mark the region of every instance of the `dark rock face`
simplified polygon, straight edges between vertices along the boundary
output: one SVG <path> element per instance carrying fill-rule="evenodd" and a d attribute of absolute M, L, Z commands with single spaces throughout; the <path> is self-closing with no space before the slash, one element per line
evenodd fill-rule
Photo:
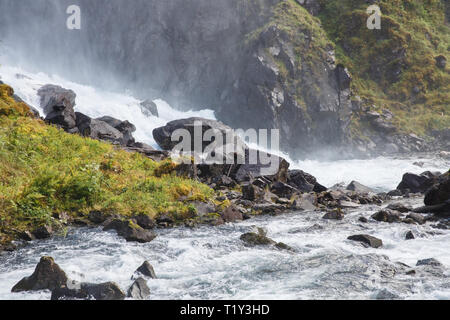
<path fill-rule="evenodd" d="M 147 299 L 150 295 L 150 290 L 147 284 L 145 279 L 141 278 L 138 278 L 131 286 L 128 290 L 127 295 L 127 297 L 137 300 L 143 300 Z"/>
<path fill-rule="evenodd" d="M 121 300 L 125 299 L 125 294 L 116 283 L 112 282 L 107 282 L 99 284 L 83 283 L 78 283 L 72 284 L 67 286 L 59 287 L 52 291 L 51 300 L 59 300 L 82 299 L 109 300 Z"/>
<path fill-rule="evenodd" d="M 64 271 L 55 263 L 53 258 L 49 257 L 42 257 L 36 268 L 34 272 L 31 276 L 24 278 L 12 288 L 12 292 L 30 291 L 49 290 L 53 290 L 62 286 L 65 286 L 68 280 L 68 279 Z"/>
<path fill-rule="evenodd" d="M 136 271 L 136 273 L 145 277 L 151 278 L 152 279 L 156 279 L 157 277 L 153 267 L 148 261 L 145 261 Z"/>
<path fill-rule="evenodd" d="M 45 225 L 37 228 L 32 232 L 34 237 L 37 239 L 47 239 L 51 237 L 53 233 L 51 226 L 45 226 Z"/>
<path fill-rule="evenodd" d="M 441 174 L 439 173 L 433 173 L 428 171 L 419 175 L 408 173 L 404 174 L 401 182 L 396 189 L 406 192 L 408 191 L 414 193 L 424 193 L 437 181 L 437 177 Z"/>
<path fill-rule="evenodd" d="M 135 242 L 144 243 L 149 242 L 156 238 L 156 234 L 152 231 L 143 229 L 143 228 L 129 220 L 123 221 L 118 219 L 114 219 L 105 226 L 104 229 L 105 231 L 110 230 L 116 230 L 118 235 L 124 238 L 130 242 Z"/>
<path fill-rule="evenodd" d="M 375 237 L 368 235 L 356 235 L 348 237 L 348 241 L 349 240 L 360 242 L 367 246 L 369 246 L 373 248 L 378 248 L 382 246 L 383 245 L 382 240 L 379 239 Z"/>
<path fill-rule="evenodd" d="M 426 192 L 424 201 L 425 205 L 431 206 L 434 205 L 438 205 L 443 203 L 450 199 L 450 171 L 439 177 L 435 185 L 434 185 Z"/>

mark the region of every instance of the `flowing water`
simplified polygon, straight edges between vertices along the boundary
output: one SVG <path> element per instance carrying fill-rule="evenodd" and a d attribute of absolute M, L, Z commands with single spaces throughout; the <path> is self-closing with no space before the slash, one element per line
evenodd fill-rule
<path fill-rule="evenodd" d="M 392 296 L 404 299 L 450 299 L 450 231 L 433 229 L 430 224 L 424 226 L 370 222 L 362 225 L 358 220 L 361 215 L 368 218 L 381 207 L 370 205 L 350 210 L 343 221 L 329 221 L 321 219 L 323 212 L 293 212 L 274 217 L 257 217 L 244 222 L 216 227 L 182 228 L 157 230 L 158 238 L 147 244 L 128 243 L 113 232 L 103 232 L 97 228 L 70 229 L 65 237 L 56 237 L 50 240 L 36 241 L 17 251 L 0 256 L 0 299 L 49 299 L 51 292 L 21 293 L 10 293 L 11 288 L 23 277 L 32 273 L 41 256 L 50 255 L 75 280 L 94 282 L 116 281 L 125 290 L 132 282 L 131 277 L 135 269 L 146 259 L 154 266 L 158 279 L 148 281 L 153 299 L 372 299 L 383 293 L 382 297 Z M 160 117 L 146 117 L 141 113 L 138 100 L 127 94 L 102 91 L 68 81 L 56 76 L 30 73 L 14 67 L 2 66 L 0 70 L 1 79 L 14 87 L 18 95 L 28 103 L 39 109 L 37 90 L 46 83 L 58 84 L 77 93 L 76 110 L 93 117 L 107 115 L 128 120 L 137 126 L 136 139 L 155 145 L 151 133 L 154 128 L 174 119 L 187 117 L 192 115 L 214 118 L 213 111 L 178 112 L 161 100 L 157 101 Z M 426 170 L 437 171 L 449 170 L 450 163 L 433 155 L 416 155 L 403 158 L 382 158 L 367 160 L 327 161 L 292 161 L 294 167 L 302 169 L 316 176 L 321 183 L 327 186 L 340 182 L 355 180 L 381 191 L 394 189 L 406 171 L 418 173 Z M 269 238 L 283 242 L 294 248 L 294 252 L 282 251 L 272 248 L 248 248 L 239 240 L 240 234 L 253 230 L 255 226 L 267 228 Z M 370 234 L 382 239 L 385 245 L 379 249 L 365 248 L 357 243 L 346 240 L 348 236 L 361 233 Z M 440 269 L 415 268 L 417 260 L 434 257 L 445 266 Z M 419 198 L 404 200 L 414 206 L 420 206 L 423 200 Z M 405 233 L 411 229 L 417 239 L 405 241 Z M 405 273 L 413 268 L 418 269 L 414 276 Z M 423 162 L 421 167 L 412 163 Z"/>

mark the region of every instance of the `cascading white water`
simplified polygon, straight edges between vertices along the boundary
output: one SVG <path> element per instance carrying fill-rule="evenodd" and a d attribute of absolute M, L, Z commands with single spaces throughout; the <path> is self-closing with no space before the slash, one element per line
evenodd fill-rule
<path fill-rule="evenodd" d="M 245 222 L 217 227 L 183 228 L 168 230 L 158 230 L 158 237 L 147 245 L 128 243 L 111 232 L 103 232 L 99 229 L 71 229 L 65 238 L 59 237 L 43 241 L 37 241 L 17 251 L 0 256 L 0 299 L 49 299 L 50 292 L 12 294 L 10 290 L 22 277 L 30 275 L 41 256 L 51 254 L 72 279 L 93 282 L 116 281 L 124 290 L 130 285 L 132 272 L 145 260 L 149 260 L 154 266 L 159 278 L 148 282 L 152 293 L 151 299 L 302 299 L 313 298 L 336 299 L 374 298 L 384 289 L 398 297 L 406 299 L 450 299 L 449 269 L 450 263 L 450 231 L 433 229 L 429 224 L 422 226 L 380 223 L 360 224 L 357 219 L 362 216 L 367 217 L 379 210 L 379 206 L 363 206 L 348 213 L 343 221 L 327 221 L 322 219 L 322 212 L 295 212 L 276 217 L 258 217 Z M 127 94 L 101 91 L 89 86 L 74 83 L 57 76 L 30 73 L 14 67 L 0 66 L 1 79 L 14 87 L 17 94 L 28 103 L 39 109 L 39 102 L 36 92 L 43 85 L 50 83 L 74 90 L 77 94 L 76 110 L 93 117 L 108 115 L 134 123 L 137 128 L 135 139 L 155 145 L 151 130 L 171 120 L 193 116 L 214 118 L 213 111 L 178 112 L 161 100 L 157 101 L 160 117 L 146 117 L 141 113 L 138 100 Z M 395 188 L 405 171 L 418 172 L 429 170 L 448 170 L 450 162 L 431 156 L 417 156 L 401 159 L 384 158 L 330 162 L 312 161 L 291 161 L 293 166 L 315 175 L 322 184 L 330 186 L 337 182 L 357 180 L 366 185 L 385 191 Z M 269 237 L 294 247 L 295 252 L 279 251 L 272 248 L 248 248 L 238 239 L 241 234 L 252 229 L 254 225 L 268 228 Z M 418 268 L 416 276 L 408 275 L 397 262 L 409 264 L 404 270 L 414 269 L 417 259 L 437 258 L 445 266 L 443 271 L 431 273 Z M 345 239 L 355 233 L 366 233 L 381 238 L 385 244 L 382 249 L 368 249 Z M 409 229 L 417 236 L 415 240 L 405 241 L 404 236 Z M 409 199 L 409 204 L 420 206 L 422 199 Z M 424 161 L 423 168 L 412 164 L 417 161 Z"/>

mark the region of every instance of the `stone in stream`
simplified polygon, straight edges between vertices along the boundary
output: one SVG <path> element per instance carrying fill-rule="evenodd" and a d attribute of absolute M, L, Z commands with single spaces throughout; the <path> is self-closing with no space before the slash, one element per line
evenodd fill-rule
<path fill-rule="evenodd" d="M 37 228 L 32 232 L 33 236 L 37 239 L 47 239 L 51 237 L 53 233 L 52 227 L 50 226 L 45 225 Z"/>
<path fill-rule="evenodd" d="M 153 267 L 148 261 L 145 261 L 135 272 L 135 274 L 153 279 L 156 279 L 157 277 Z"/>
<path fill-rule="evenodd" d="M 129 289 L 128 288 L 127 297 L 137 300 L 143 300 L 147 299 L 150 295 L 150 290 L 145 279 L 141 277 L 137 279 L 136 279 Z"/>
<path fill-rule="evenodd" d="M 412 231 L 409 231 L 406 233 L 405 240 L 411 240 L 415 239 L 415 237 Z"/>
<path fill-rule="evenodd" d="M 12 292 L 30 291 L 49 290 L 53 290 L 62 286 L 65 286 L 68 280 L 66 273 L 57 265 L 52 257 L 43 256 L 40 260 L 35 269 L 34 273 L 30 276 L 24 278 L 20 281 L 12 288 Z"/>
<path fill-rule="evenodd" d="M 85 283 L 72 282 L 64 286 L 57 288 L 52 291 L 51 300 L 63 300 L 80 299 L 87 300 L 85 299 L 106 300 L 121 300 L 125 299 L 126 295 L 115 282 L 107 282 L 99 284 Z"/>
<path fill-rule="evenodd" d="M 426 220 L 424 216 L 418 213 L 413 213 L 415 212 L 411 213 L 407 216 L 407 219 L 410 219 L 417 223 L 421 225 L 426 223 Z"/>
<path fill-rule="evenodd" d="M 365 246 L 369 246 L 373 248 L 378 248 L 382 246 L 383 244 L 382 240 L 372 236 L 368 235 L 355 235 L 348 237 L 348 240 L 357 241 L 363 243 Z"/>
<path fill-rule="evenodd" d="M 384 209 L 377 212 L 371 216 L 374 220 L 382 222 L 386 222 L 391 223 L 396 222 L 400 222 L 403 215 L 399 212 L 388 209 Z"/>
<path fill-rule="evenodd" d="M 130 220 L 126 220 L 114 219 L 105 225 L 104 231 L 112 230 L 116 230 L 118 235 L 126 239 L 127 241 L 132 242 L 146 243 L 152 241 L 155 237 L 156 239 L 156 235 L 153 231 L 144 229 L 132 221 Z"/>
<path fill-rule="evenodd" d="M 404 174 L 401 183 L 396 188 L 404 193 L 409 191 L 411 193 L 425 193 L 437 180 L 440 175 L 440 172 L 434 172 L 426 171 L 419 175 L 415 174 L 409 173 Z"/>
<path fill-rule="evenodd" d="M 232 222 L 239 221 L 243 220 L 243 216 L 236 206 L 232 205 L 228 207 L 224 210 L 224 211 L 220 213 L 222 219 L 226 222 Z"/>
<path fill-rule="evenodd" d="M 293 251 L 293 248 L 281 242 L 277 243 L 277 242 L 267 237 L 267 233 L 264 229 L 260 228 L 258 228 L 256 233 L 250 232 L 252 233 L 246 233 L 242 235 L 241 235 L 240 239 L 246 243 L 247 245 L 254 246 L 268 246 L 272 245 L 278 249 L 283 250 Z"/>

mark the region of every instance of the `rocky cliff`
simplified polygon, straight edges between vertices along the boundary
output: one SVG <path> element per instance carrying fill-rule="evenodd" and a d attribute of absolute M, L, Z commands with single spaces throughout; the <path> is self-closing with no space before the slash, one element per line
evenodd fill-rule
<path fill-rule="evenodd" d="M 364 154 L 428 149 L 426 134 L 440 136 L 449 123 L 449 72 L 446 66 L 449 38 L 445 1 L 430 0 L 426 6 L 421 1 L 305 0 L 135 0 L 131 6 L 128 1 L 116 0 L 78 1 L 82 11 L 82 28 L 78 31 L 65 29 L 66 9 L 71 2 L 50 0 L 45 2 L 3 0 L 0 6 L 0 27 L 7 29 L 5 42 L 24 49 L 28 56 L 52 69 L 70 73 L 74 78 L 103 85 L 131 89 L 144 98 L 162 97 L 180 109 L 207 107 L 215 109 L 219 119 L 236 128 L 280 128 L 282 149 L 295 157 L 309 155 L 315 150 L 339 151 L 342 157 L 355 151 Z M 368 16 L 365 11 L 370 3 L 378 3 L 383 11 L 382 30 L 368 30 L 365 25 Z M 40 30 L 37 34 L 28 31 L 30 27 Z"/>

